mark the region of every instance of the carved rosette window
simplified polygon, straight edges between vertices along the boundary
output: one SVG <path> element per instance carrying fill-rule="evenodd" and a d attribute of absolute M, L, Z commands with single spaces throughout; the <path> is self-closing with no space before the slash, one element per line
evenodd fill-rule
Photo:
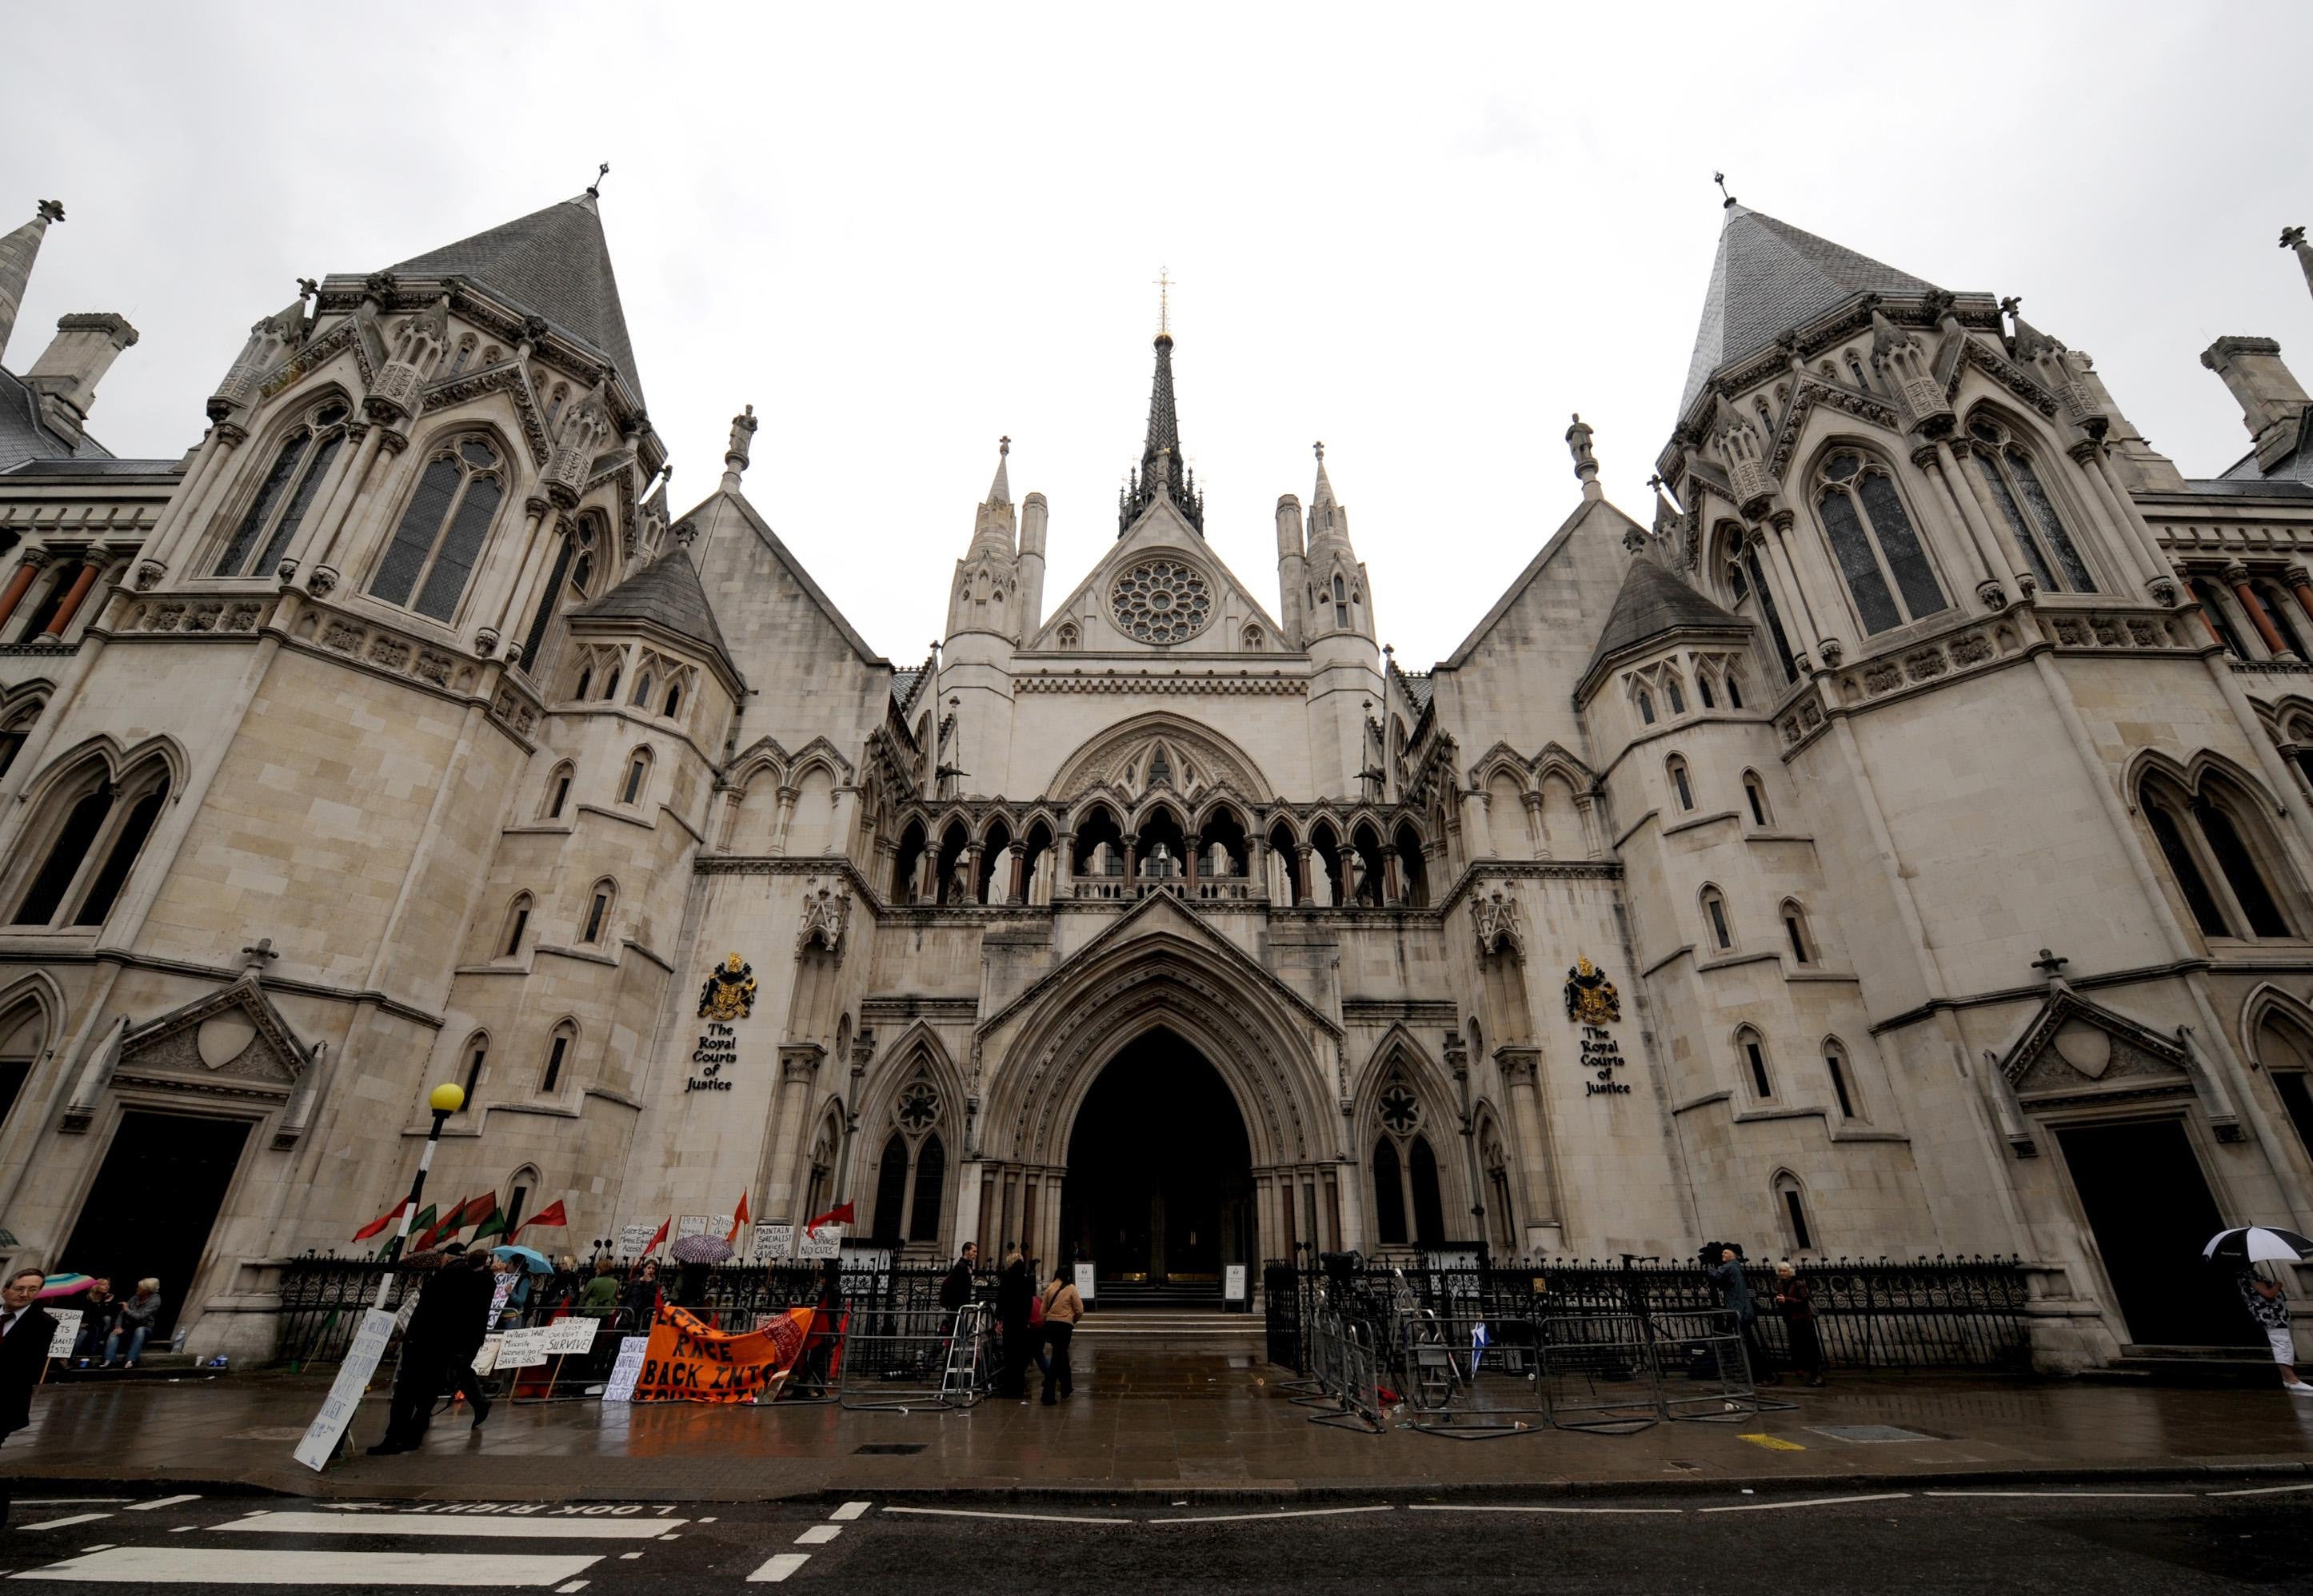
<path fill-rule="evenodd" d="M 1203 629 L 1212 616 L 1212 597 L 1206 576 L 1184 562 L 1159 557 L 1140 562 L 1120 576 L 1112 592 L 1112 612 L 1118 627 L 1135 640 L 1157 644 L 1182 643 Z"/>
<path fill-rule="evenodd" d="M 1407 1136 L 1417 1129 L 1420 1122 L 1420 1105 L 1416 1095 L 1409 1086 L 1401 1082 L 1394 1082 L 1384 1088 L 1380 1095 L 1378 1108 L 1379 1118 L 1385 1128 L 1398 1136 Z"/>
<path fill-rule="evenodd" d="M 929 1082 L 920 1080 L 909 1084 L 900 1094 L 895 1109 L 895 1118 L 900 1127 L 911 1134 L 920 1133 L 935 1124 L 939 1114 L 939 1094 L 937 1087 Z"/>

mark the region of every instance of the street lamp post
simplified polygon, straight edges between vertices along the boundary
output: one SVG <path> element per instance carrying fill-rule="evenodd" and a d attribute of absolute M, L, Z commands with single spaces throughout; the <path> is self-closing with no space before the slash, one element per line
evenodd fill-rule
<path fill-rule="evenodd" d="M 395 1233 L 386 1250 L 387 1269 L 382 1274 L 375 1307 L 381 1311 L 385 1307 L 392 1276 L 392 1265 L 399 1259 L 427 1179 L 427 1176 L 446 1118 L 463 1106 L 464 1092 L 454 1083 L 444 1083 L 432 1088 L 427 1100 L 433 1119 L 407 1199 L 401 1210 Z"/>

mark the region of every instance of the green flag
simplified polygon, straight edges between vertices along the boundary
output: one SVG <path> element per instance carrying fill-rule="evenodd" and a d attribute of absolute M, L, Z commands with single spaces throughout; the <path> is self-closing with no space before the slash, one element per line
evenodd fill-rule
<path fill-rule="evenodd" d="M 479 1244 L 485 1239 L 493 1235 L 504 1235 L 507 1229 L 503 1210 L 494 1206 L 489 1215 L 476 1230 L 472 1238 L 473 1244 Z"/>

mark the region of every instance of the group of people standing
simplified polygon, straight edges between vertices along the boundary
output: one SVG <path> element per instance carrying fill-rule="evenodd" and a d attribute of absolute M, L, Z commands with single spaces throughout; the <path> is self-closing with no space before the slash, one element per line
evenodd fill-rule
<path fill-rule="evenodd" d="M 997 1277 L 996 1314 L 999 1337 L 996 1395 L 1028 1402 L 1026 1369 L 1033 1362 L 1042 1372 L 1041 1402 L 1050 1407 L 1072 1396 L 1074 1387 L 1071 1349 L 1074 1330 L 1085 1313 L 1085 1303 L 1064 1263 L 1040 1290 L 1020 1247 L 1007 1246 Z M 979 1255 L 976 1243 L 967 1242 L 942 1285 L 939 1302 L 953 1319 L 972 1299 Z"/>
<path fill-rule="evenodd" d="M 1759 1330 L 1760 1308 L 1745 1270 L 1741 1250 L 1730 1244 L 1713 1244 L 1704 1250 L 1702 1260 L 1705 1276 L 1718 1292 L 1724 1310 L 1735 1316 L 1755 1382 L 1769 1385 L 1781 1383 L 1775 1363 Z M 1784 1321 L 1791 1364 L 1812 1388 L 1825 1385 L 1825 1358 L 1816 1325 L 1811 1285 L 1786 1260 L 1776 1265 L 1772 1302 L 1775 1311 Z"/>

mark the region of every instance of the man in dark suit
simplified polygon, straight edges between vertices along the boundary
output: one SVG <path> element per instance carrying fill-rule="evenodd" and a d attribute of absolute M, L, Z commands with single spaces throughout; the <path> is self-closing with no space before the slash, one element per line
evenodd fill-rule
<path fill-rule="evenodd" d="M 480 1345 L 492 1294 L 488 1253 L 455 1256 L 435 1267 L 421 1289 L 404 1335 L 389 1408 L 389 1423 L 384 1440 L 366 1450 L 372 1455 L 390 1455 L 417 1449 L 427 1431 L 435 1400 L 448 1378 L 453 1358 L 471 1360 Z"/>
<path fill-rule="evenodd" d="M 56 1320 L 35 1302 L 47 1279 L 41 1269 L 28 1267 L 16 1271 L 0 1288 L 0 1440 L 29 1425 L 31 1392 L 41 1378 L 57 1326 Z M 0 1524 L 5 1524 L 11 1495 L 7 1480 L 0 1477 Z"/>

